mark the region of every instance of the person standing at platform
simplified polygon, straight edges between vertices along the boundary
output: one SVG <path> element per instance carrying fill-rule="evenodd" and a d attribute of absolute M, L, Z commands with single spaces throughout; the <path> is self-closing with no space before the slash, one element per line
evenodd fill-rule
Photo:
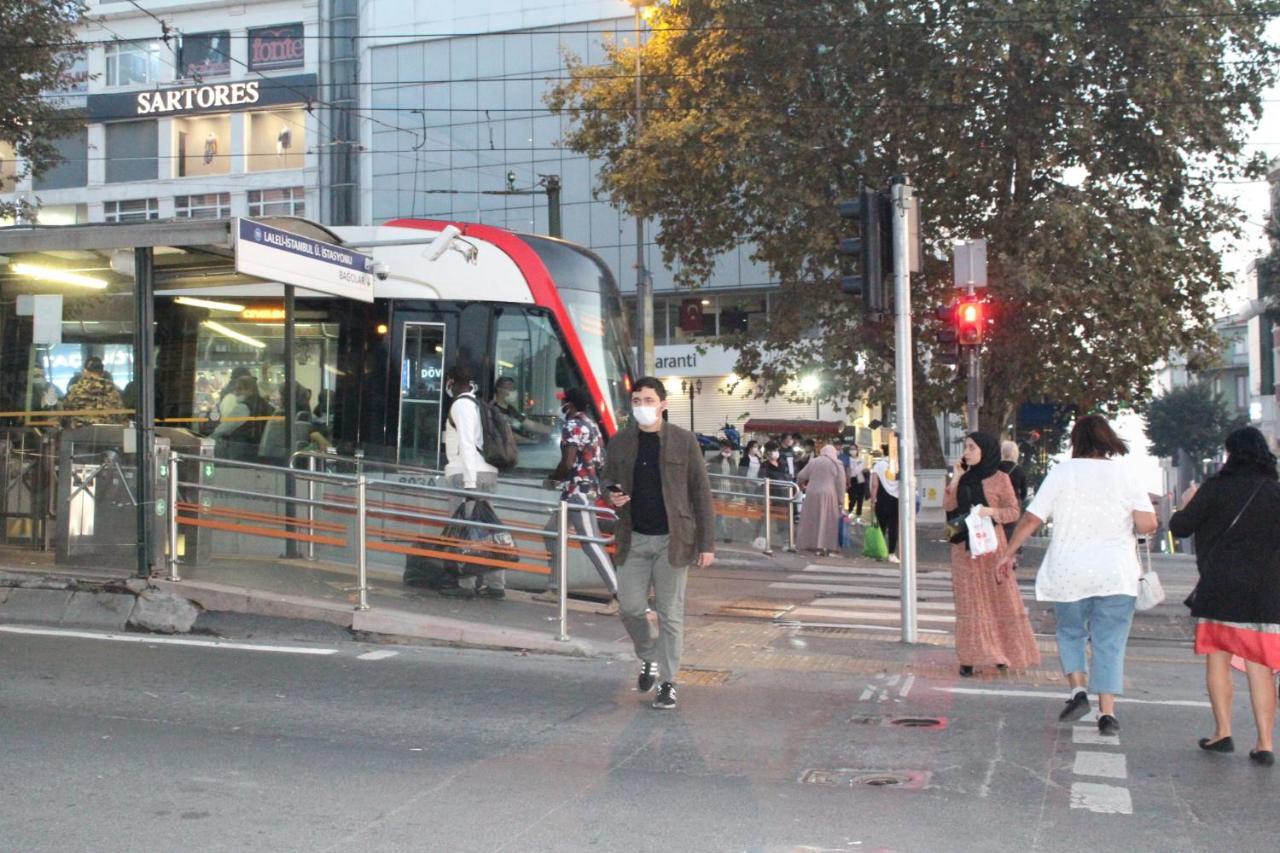
<path fill-rule="evenodd" d="M 831 444 L 825 444 L 813 459 L 804 466 L 797 478 L 797 482 L 805 492 L 805 498 L 795 545 L 800 550 L 815 550 L 820 557 L 839 549 L 839 528 L 841 517 L 841 507 L 847 483 L 846 475 L 836 450 Z"/>
<path fill-rule="evenodd" d="M 714 560 L 714 512 L 707 470 L 695 435 L 662 418 L 667 406 L 665 386 L 656 377 L 642 377 L 634 383 L 631 400 L 633 425 L 620 431 L 610 442 L 603 478 L 611 505 L 619 510 L 617 534 L 619 597 L 622 620 L 642 664 L 636 687 L 643 693 L 653 688 L 659 674 L 663 680 L 652 708 L 675 709 L 678 671 L 682 649 L 685 592 L 689 567 L 708 568 Z M 652 639 L 646 614 L 651 587 L 659 623 L 659 637 Z"/>

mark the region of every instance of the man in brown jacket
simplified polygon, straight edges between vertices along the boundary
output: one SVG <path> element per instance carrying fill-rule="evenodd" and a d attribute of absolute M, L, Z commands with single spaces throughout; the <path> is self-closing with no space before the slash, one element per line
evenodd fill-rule
<path fill-rule="evenodd" d="M 685 588 L 690 564 L 705 569 L 714 561 L 714 512 L 704 457 L 693 434 L 662 419 L 667 406 L 665 388 L 658 378 L 644 377 L 636 381 L 631 395 L 633 425 L 619 432 L 609 444 L 602 481 L 607 486 L 610 503 L 620 511 L 616 536 L 620 614 L 643 666 L 636 685 L 642 693 L 652 689 L 659 671 L 664 679 L 652 706 L 659 709 L 676 708 L 676 682 L 682 647 Z M 652 586 L 660 630 L 656 640 L 651 638 L 646 612 Z"/>

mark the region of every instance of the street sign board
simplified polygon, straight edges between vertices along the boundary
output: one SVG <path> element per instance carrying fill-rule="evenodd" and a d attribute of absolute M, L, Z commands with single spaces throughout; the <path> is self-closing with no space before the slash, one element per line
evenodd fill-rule
<path fill-rule="evenodd" d="M 247 218 L 239 218 L 236 225 L 235 266 L 237 272 L 300 287 L 306 290 L 372 303 L 374 299 L 374 258 L 345 247 L 296 234 Z"/>
<path fill-rule="evenodd" d="M 988 287 L 987 274 L 987 242 L 984 238 L 956 244 L 954 248 L 954 286 L 961 289 L 976 288 L 984 288 Z"/>

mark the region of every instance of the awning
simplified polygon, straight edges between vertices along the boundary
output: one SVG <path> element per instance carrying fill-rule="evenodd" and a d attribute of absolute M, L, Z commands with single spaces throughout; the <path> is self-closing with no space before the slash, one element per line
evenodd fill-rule
<path fill-rule="evenodd" d="M 823 436 L 839 436 L 845 432 L 847 425 L 841 421 L 762 419 L 749 419 L 743 427 L 744 432 L 751 432 L 772 434 L 791 433 L 799 433 L 804 437 Z"/>

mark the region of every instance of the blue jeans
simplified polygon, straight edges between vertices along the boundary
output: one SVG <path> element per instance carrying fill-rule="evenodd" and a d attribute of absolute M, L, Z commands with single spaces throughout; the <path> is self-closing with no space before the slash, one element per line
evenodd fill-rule
<path fill-rule="evenodd" d="M 1057 624 L 1056 634 L 1063 673 L 1085 673 L 1089 675 L 1088 690 L 1094 694 L 1123 694 L 1123 672 L 1125 651 L 1137 599 L 1129 594 L 1091 597 L 1073 602 L 1057 602 L 1054 606 Z M 1086 657 L 1086 643 L 1092 647 L 1092 667 Z"/>

